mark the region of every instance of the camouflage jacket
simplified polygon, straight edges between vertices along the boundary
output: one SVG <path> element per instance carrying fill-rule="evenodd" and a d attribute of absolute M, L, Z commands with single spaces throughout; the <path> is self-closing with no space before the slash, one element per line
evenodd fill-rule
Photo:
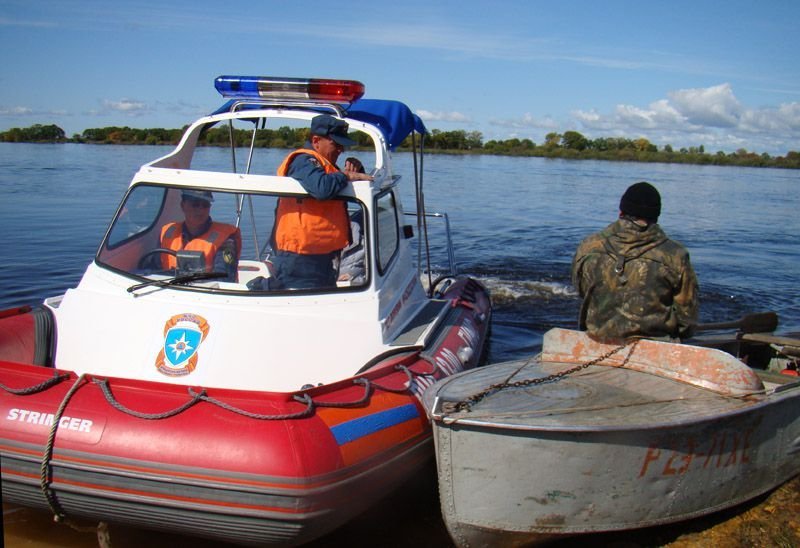
<path fill-rule="evenodd" d="M 625 338 L 633 336 L 684 338 L 690 336 L 698 315 L 698 285 L 687 250 L 680 244 L 669 239 L 657 224 L 642 227 L 622 217 L 598 233 L 588 237 L 579 245 L 572 263 L 572 281 L 583 300 L 580 312 L 580 327 L 595 336 L 603 338 Z"/>

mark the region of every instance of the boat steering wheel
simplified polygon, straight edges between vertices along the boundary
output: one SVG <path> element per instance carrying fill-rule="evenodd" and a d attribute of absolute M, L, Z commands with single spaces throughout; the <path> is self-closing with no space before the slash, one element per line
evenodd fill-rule
<path fill-rule="evenodd" d="M 144 269 L 148 267 L 148 261 L 152 256 L 160 254 L 166 254 L 177 258 L 177 252 L 173 250 L 164 248 L 155 248 L 145 253 L 139 260 L 137 267 L 140 269 Z"/>

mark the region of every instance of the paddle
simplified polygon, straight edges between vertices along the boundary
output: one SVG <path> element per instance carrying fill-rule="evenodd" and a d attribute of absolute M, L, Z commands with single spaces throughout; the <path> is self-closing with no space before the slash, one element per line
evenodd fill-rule
<path fill-rule="evenodd" d="M 780 350 L 783 354 L 800 357 L 800 338 L 781 336 L 774 336 L 756 333 L 752 334 L 745 333 L 740 336 L 741 340 L 758 342 L 773 345 L 777 347 L 781 347 Z"/>
<path fill-rule="evenodd" d="M 724 329 L 737 329 L 742 333 L 764 333 L 774 331 L 778 325 L 778 316 L 774 311 L 755 313 L 748 314 L 736 321 L 716 323 L 698 324 L 694 327 L 696 331 L 706 331 Z"/>

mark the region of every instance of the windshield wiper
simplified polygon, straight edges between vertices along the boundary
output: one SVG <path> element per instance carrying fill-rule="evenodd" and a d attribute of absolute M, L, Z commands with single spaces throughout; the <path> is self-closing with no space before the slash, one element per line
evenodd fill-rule
<path fill-rule="evenodd" d="M 127 292 L 131 293 L 140 289 L 147 287 L 165 287 L 173 285 L 180 285 L 195 281 L 213 279 L 224 278 L 229 275 L 224 272 L 196 272 L 189 274 L 176 276 L 172 278 L 161 280 L 150 280 L 146 282 L 134 285 L 128 288 Z"/>

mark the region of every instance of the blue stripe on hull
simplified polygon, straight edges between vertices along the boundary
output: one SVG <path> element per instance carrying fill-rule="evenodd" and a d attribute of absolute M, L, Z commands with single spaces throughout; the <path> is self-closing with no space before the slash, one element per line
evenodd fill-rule
<path fill-rule="evenodd" d="M 360 438 L 407 421 L 418 418 L 419 414 L 417 408 L 414 404 L 407 404 L 402 406 L 386 410 L 356 419 L 351 420 L 332 427 L 331 431 L 339 445 L 354 441 Z"/>

